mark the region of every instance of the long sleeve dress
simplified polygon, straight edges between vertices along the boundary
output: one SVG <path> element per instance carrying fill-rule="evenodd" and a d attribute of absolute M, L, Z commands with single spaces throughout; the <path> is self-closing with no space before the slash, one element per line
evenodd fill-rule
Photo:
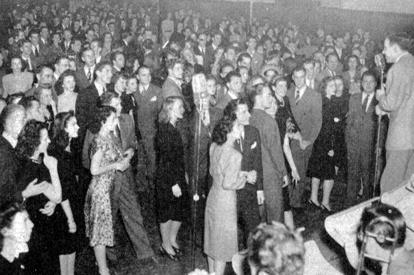
<path fill-rule="evenodd" d="M 322 126 L 318 136 L 314 143 L 312 153 L 308 163 L 308 176 L 311 177 L 317 178 L 321 180 L 330 180 L 334 178 L 335 174 L 335 154 L 338 154 L 335 151 L 336 146 L 335 145 L 335 116 L 336 114 L 335 109 L 335 105 L 332 100 L 324 96 L 322 100 Z M 329 156 L 328 153 L 330 150 L 334 150 L 334 156 Z"/>
<path fill-rule="evenodd" d="M 205 213 L 204 242 L 204 252 L 211 258 L 227 262 L 231 260 L 233 255 L 237 253 L 238 249 L 237 226 L 237 210 L 236 203 L 237 199 L 236 190 L 244 187 L 244 184 L 240 176 L 242 155 L 235 149 L 232 146 L 226 145 L 219 146 L 213 142 L 210 149 L 210 173 L 213 179 L 213 184 L 207 197 Z"/>
<path fill-rule="evenodd" d="M 82 206 L 79 194 L 81 194 L 81 187 L 76 178 L 76 172 L 73 153 L 67 151 L 63 148 L 53 143 L 50 147 L 49 154 L 57 159 L 58 163 L 58 172 L 62 189 L 62 202 L 68 200 L 71 208 L 74 220 L 77 226 L 77 230 L 74 234 L 69 232 L 68 223 L 63 223 L 58 227 L 56 227 L 57 233 L 58 254 L 63 255 L 72 254 L 80 249 L 80 242 L 79 237 L 80 229 L 84 227 L 81 226 L 81 219 L 83 219 L 82 210 Z"/>
<path fill-rule="evenodd" d="M 184 149 L 182 138 L 179 130 L 170 123 L 160 123 L 155 140 L 155 145 L 157 153 L 157 160 L 155 180 L 157 211 L 158 222 L 163 223 L 169 220 L 178 221 L 183 221 L 188 213 L 189 205 L 187 183 L 186 185 L 185 176 Z M 177 198 L 173 195 L 172 188 L 177 183 L 182 192 L 182 196 Z"/>
<path fill-rule="evenodd" d="M 59 273 L 59 264 L 57 238 L 58 233 L 56 229 L 67 223 L 65 219 L 64 213 L 60 205 L 57 205 L 53 214 L 49 216 L 42 214 L 39 210 L 44 208 L 49 199 L 43 194 L 28 198 L 25 202 L 27 212 L 34 225 L 29 243 L 29 251 L 24 260 L 27 274 L 48 274 L 53 275 Z M 24 190 L 29 183 L 35 179 L 40 183 L 44 181 L 51 183 L 49 171 L 42 162 L 37 162 L 27 159 L 22 161 L 21 171 L 25 173 L 18 173 L 17 180 L 20 190 Z"/>

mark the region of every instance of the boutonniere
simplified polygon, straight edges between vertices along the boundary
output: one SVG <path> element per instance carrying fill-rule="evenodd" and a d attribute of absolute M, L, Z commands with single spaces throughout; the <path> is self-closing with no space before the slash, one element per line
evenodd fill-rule
<path fill-rule="evenodd" d="M 154 96 L 149 100 L 152 102 L 156 101 L 158 99 L 156 98 L 158 97 Z"/>
<path fill-rule="evenodd" d="M 337 123 L 341 120 L 339 118 L 335 117 L 334 120 L 335 123 Z"/>
<path fill-rule="evenodd" d="M 257 144 L 257 142 L 255 142 L 251 145 L 251 149 L 252 149 L 256 148 Z"/>

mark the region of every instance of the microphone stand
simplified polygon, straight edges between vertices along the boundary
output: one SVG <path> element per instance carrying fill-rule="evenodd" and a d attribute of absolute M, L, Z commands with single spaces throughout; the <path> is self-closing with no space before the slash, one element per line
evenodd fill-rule
<path fill-rule="evenodd" d="M 375 197 L 379 195 L 380 191 L 379 189 L 381 172 L 381 160 L 382 150 L 380 141 L 381 137 L 382 129 L 382 115 L 378 115 L 377 122 L 376 144 L 375 153 L 375 162 L 374 175 L 373 190 L 372 197 Z M 383 88 L 384 74 L 384 70 L 385 66 L 384 61 L 382 55 L 380 55 L 375 56 L 375 57 L 377 65 L 380 71 L 380 82 L 381 88 Z"/>

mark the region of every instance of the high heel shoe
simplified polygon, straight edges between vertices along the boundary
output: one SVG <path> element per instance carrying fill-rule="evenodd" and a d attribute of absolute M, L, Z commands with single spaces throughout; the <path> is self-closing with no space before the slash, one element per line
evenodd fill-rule
<path fill-rule="evenodd" d="M 162 245 L 161 245 L 159 249 L 161 255 L 167 257 L 171 260 L 173 261 L 177 261 L 179 260 L 177 256 L 178 255 L 171 254 L 166 251 Z"/>
<path fill-rule="evenodd" d="M 173 249 L 176 254 L 176 255 L 181 256 L 184 254 L 183 250 L 174 246 L 172 246 Z"/>
<path fill-rule="evenodd" d="M 308 202 L 311 206 L 316 208 L 319 209 L 321 208 L 321 205 L 320 204 L 316 204 L 315 202 L 310 199 L 309 198 Z"/>
<path fill-rule="evenodd" d="M 321 205 L 322 210 L 328 213 L 328 214 L 332 214 L 333 213 L 332 209 L 328 208 L 326 205 L 322 204 Z"/>

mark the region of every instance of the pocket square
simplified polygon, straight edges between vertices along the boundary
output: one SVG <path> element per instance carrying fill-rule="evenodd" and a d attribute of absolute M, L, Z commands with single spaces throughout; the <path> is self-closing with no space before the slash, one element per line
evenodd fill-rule
<path fill-rule="evenodd" d="M 257 144 L 257 142 L 255 142 L 251 145 L 251 149 L 252 149 L 256 148 Z"/>
<path fill-rule="evenodd" d="M 152 102 L 156 101 L 158 99 L 156 98 L 158 97 L 154 96 L 149 100 Z"/>
<path fill-rule="evenodd" d="M 339 118 L 335 117 L 334 120 L 335 123 L 337 123 L 341 120 Z"/>

